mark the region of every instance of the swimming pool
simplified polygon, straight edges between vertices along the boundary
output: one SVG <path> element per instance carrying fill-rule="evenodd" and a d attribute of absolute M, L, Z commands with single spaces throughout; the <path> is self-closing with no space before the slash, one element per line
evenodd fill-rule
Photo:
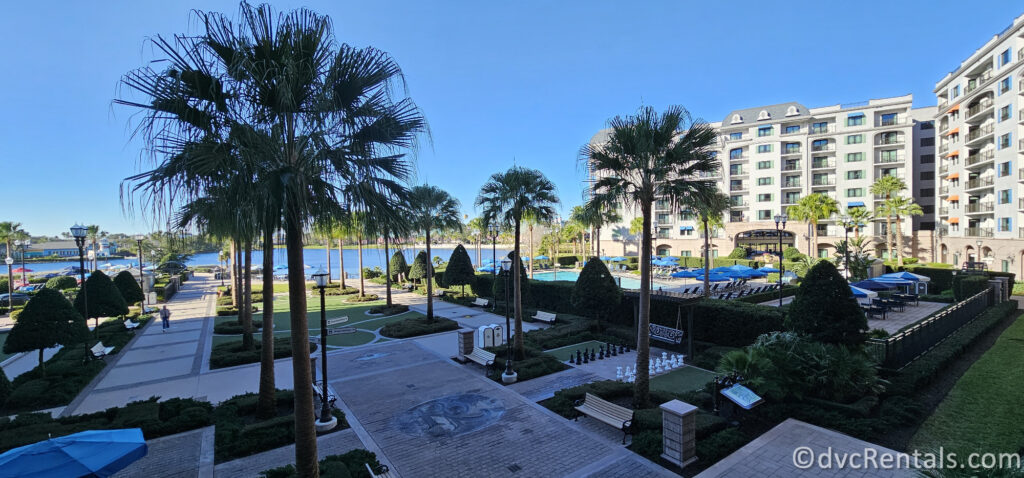
<path fill-rule="evenodd" d="M 579 272 L 575 271 L 552 271 L 550 272 L 535 272 L 533 279 L 543 281 L 571 281 L 575 282 L 579 276 Z M 640 289 L 640 282 L 639 278 L 624 277 L 620 276 L 614 276 L 622 289 Z M 674 287 L 673 285 L 661 283 L 652 280 L 652 285 L 654 288 L 661 287 Z"/>

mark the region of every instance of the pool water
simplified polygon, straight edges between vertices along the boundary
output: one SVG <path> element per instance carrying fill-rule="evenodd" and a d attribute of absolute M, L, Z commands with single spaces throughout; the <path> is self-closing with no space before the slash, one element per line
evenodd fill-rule
<path fill-rule="evenodd" d="M 533 279 L 543 281 L 570 281 L 575 282 L 579 276 L 579 272 L 575 271 L 553 271 L 551 272 L 535 272 Z M 639 278 L 635 278 L 615 276 L 615 280 L 619 283 L 621 288 L 626 289 L 640 289 L 640 282 Z M 652 281 L 652 288 L 665 287 L 676 287 L 672 285 Z"/>

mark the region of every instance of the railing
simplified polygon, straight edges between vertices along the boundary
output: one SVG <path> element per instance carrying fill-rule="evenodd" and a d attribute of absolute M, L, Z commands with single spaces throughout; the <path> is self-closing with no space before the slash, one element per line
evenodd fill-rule
<path fill-rule="evenodd" d="M 946 99 L 943 98 L 938 100 L 937 108 L 940 110 L 943 110 L 949 105 L 950 101 Z"/>
<path fill-rule="evenodd" d="M 896 136 L 892 137 L 881 137 L 875 140 L 875 145 L 892 145 L 903 144 L 905 141 L 902 136 Z"/>
<path fill-rule="evenodd" d="M 816 127 L 812 125 L 809 129 L 809 134 L 822 134 L 831 133 L 835 131 L 835 124 L 830 124 L 824 127 L 818 126 Z"/>
<path fill-rule="evenodd" d="M 800 181 L 794 181 L 790 180 L 792 181 L 786 181 L 784 182 L 782 187 L 787 188 L 796 188 L 801 187 Z"/>
<path fill-rule="evenodd" d="M 940 189 L 940 195 L 945 195 L 949 194 L 950 189 L 949 186 L 941 186 Z"/>
<path fill-rule="evenodd" d="M 994 125 L 990 125 L 975 129 L 974 129 L 969 133 L 966 139 L 967 142 L 971 142 L 979 138 L 992 134 L 994 131 Z"/>
<path fill-rule="evenodd" d="M 990 202 L 979 202 L 966 205 L 966 213 L 985 213 L 994 211 L 994 204 Z"/>
<path fill-rule="evenodd" d="M 735 185 L 737 184 L 733 184 L 731 185 L 730 186 L 730 191 L 742 191 L 746 190 L 745 185 L 741 184 Z"/>
<path fill-rule="evenodd" d="M 965 229 L 965 235 L 973 237 L 993 237 L 994 233 L 992 228 L 970 227 Z"/>
<path fill-rule="evenodd" d="M 943 154 L 949 151 L 950 148 L 948 144 L 944 144 L 939 147 L 939 153 L 942 154 Z"/>
<path fill-rule="evenodd" d="M 830 143 L 825 145 L 812 145 L 811 150 L 813 152 L 835 151 L 835 143 Z"/>
<path fill-rule="evenodd" d="M 795 204 L 799 202 L 800 198 L 799 196 L 796 196 L 792 197 L 787 197 L 783 198 L 782 203 L 784 205 L 791 205 Z"/>
<path fill-rule="evenodd" d="M 1020 168 L 1018 171 L 1018 180 L 1020 181 L 1024 181 L 1024 168 Z"/>
<path fill-rule="evenodd" d="M 970 166 L 994 159 L 994 150 L 986 150 L 978 153 L 969 155 L 966 160 L 965 163 L 966 166 Z"/>
<path fill-rule="evenodd" d="M 898 118 L 882 119 L 881 118 L 876 122 L 876 126 L 881 127 L 893 126 L 907 124 L 907 118 L 902 118 L 896 117 Z"/>
<path fill-rule="evenodd" d="M 889 156 L 880 156 L 876 159 L 875 164 L 884 164 L 901 162 L 905 161 L 904 157 L 897 155 L 895 157 Z"/>
<path fill-rule="evenodd" d="M 742 200 L 731 200 L 730 203 L 730 207 L 745 207 L 749 206 L 749 202 Z"/>
<path fill-rule="evenodd" d="M 972 189 L 993 186 L 994 182 L 994 178 L 990 176 L 986 177 L 980 177 L 972 179 L 967 182 L 966 189 Z"/>
<path fill-rule="evenodd" d="M 812 186 L 831 186 L 835 185 L 835 181 L 833 179 L 825 178 L 816 178 L 812 180 Z"/>
<path fill-rule="evenodd" d="M 729 161 L 733 161 L 746 160 L 750 157 L 744 153 L 743 155 L 735 156 L 730 155 Z"/>
<path fill-rule="evenodd" d="M 1024 48 L 1023 48 L 1018 51 L 1018 60 L 1024 60 Z"/>
<path fill-rule="evenodd" d="M 871 355 L 885 368 L 894 369 L 902 368 L 929 350 L 952 333 L 978 316 L 989 306 L 989 289 L 938 312 L 930 317 L 907 329 L 883 339 L 867 338 L 865 350 Z"/>
<path fill-rule="evenodd" d="M 799 134 L 803 131 L 802 130 L 801 128 L 797 128 L 796 131 L 787 131 L 784 129 L 780 134 L 780 136 L 792 135 Z"/>
<path fill-rule="evenodd" d="M 800 166 L 798 162 L 797 164 L 784 164 L 782 168 L 782 171 L 796 171 L 800 170 Z"/>
<path fill-rule="evenodd" d="M 1019 238 L 1024 238 L 1024 227 L 1019 227 L 1019 232 L 1018 234 Z"/>
<path fill-rule="evenodd" d="M 983 74 L 978 77 L 974 79 L 969 80 L 968 84 L 963 91 L 965 96 L 978 89 L 984 87 L 987 83 L 993 79 L 991 70 L 986 70 Z"/>
<path fill-rule="evenodd" d="M 822 169 L 835 168 L 836 166 L 835 162 L 825 161 L 813 161 L 812 164 L 812 169 Z"/>
<path fill-rule="evenodd" d="M 940 215 L 944 216 L 949 215 L 949 208 L 947 207 L 940 207 L 939 210 L 939 215 Z"/>
<path fill-rule="evenodd" d="M 948 172 L 950 168 L 950 166 L 948 165 L 941 165 L 939 168 L 939 174 L 944 174 Z"/>
<path fill-rule="evenodd" d="M 1019 151 L 1024 151 L 1024 139 L 1021 139 L 1019 142 Z"/>
<path fill-rule="evenodd" d="M 992 100 L 986 98 L 982 100 L 977 104 L 968 108 L 966 118 L 970 119 L 981 112 L 990 108 L 991 108 L 993 103 Z"/>
<path fill-rule="evenodd" d="M 1020 210 L 1024 210 L 1024 198 L 1019 198 L 1018 201 L 1018 209 Z"/>
<path fill-rule="evenodd" d="M 781 155 L 800 154 L 802 149 L 798 147 L 794 148 L 790 147 L 792 148 L 786 148 L 782 151 Z"/>
<path fill-rule="evenodd" d="M 1020 109 L 1022 110 L 1019 110 L 1018 119 L 1019 117 L 1019 122 L 1024 122 L 1024 108 Z"/>
<path fill-rule="evenodd" d="M 730 216 L 730 222 L 747 222 L 747 217 L 745 216 Z"/>

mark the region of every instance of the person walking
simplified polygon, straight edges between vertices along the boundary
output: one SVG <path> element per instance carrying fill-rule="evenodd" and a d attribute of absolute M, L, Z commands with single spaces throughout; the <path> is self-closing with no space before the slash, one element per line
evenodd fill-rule
<path fill-rule="evenodd" d="M 169 328 L 169 320 L 171 313 L 165 304 L 160 311 L 160 315 L 162 322 L 162 328 L 164 332 Z"/>

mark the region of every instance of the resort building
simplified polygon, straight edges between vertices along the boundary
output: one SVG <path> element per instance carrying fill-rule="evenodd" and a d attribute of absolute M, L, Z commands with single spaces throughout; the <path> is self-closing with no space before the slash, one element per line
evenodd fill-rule
<path fill-rule="evenodd" d="M 1024 75 L 1020 67 L 1024 62 L 1024 14 L 1007 28 L 993 37 L 936 84 L 937 108 L 935 123 L 938 134 L 939 176 L 936 198 L 938 208 L 936 233 L 937 261 L 959 265 L 966 261 L 984 261 L 990 270 L 1024 273 L 1024 180 L 1024 165 L 1019 159 L 1024 151 L 1024 100 Z"/>
<path fill-rule="evenodd" d="M 884 198 L 871 195 L 870 186 L 881 177 L 891 175 L 903 178 L 909 188 L 904 195 L 914 195 L 926 215 L 904 223 L 905 255 L 929 259 L 933 245 L 935 170 L 935 131 L 932 124 L 936 108 L 912 108 L 912 95 L 810 109 L 795 102 L 732 111 L 720 122 L 711 124 L 720 132 L 718 155 L 723 168 L 712 176 L 731 200 L 732 206 L 724 218 L 724 227 L 713 232 L 712 257 L 728 255 L 735 246 L 754 251 L 778 251 L 779 238 L 773 218 L 808 194 L 821 193 L 836 199 L 842 209 L 862 207 L 874 210 Z M 697 218 L 664 200 L 655 202 L 656 237 L 655 252 L 660 255 L 699 256 L 704 243 Z M 843 239 L 845 230 L 832 219 L 817 224 L 816 243 L 812 243 L 811 225 L 790 220 L 781 234 L 783 247 L 795 246 L 804 253 L 833 258 L 835 243 Z M 638 241 L 627 229 L 638 211 L 620 211 L 623 223 L 602 229 L 602 255 L 636 254 Z M 873 237 L 872 253 L 878 257 L 888 257 L 884 240 L 885 220 L 862 227 L 858 234 Z M 600 132 L 591 141 L 596 143 L 606 140 L 607 131 Z"/>

